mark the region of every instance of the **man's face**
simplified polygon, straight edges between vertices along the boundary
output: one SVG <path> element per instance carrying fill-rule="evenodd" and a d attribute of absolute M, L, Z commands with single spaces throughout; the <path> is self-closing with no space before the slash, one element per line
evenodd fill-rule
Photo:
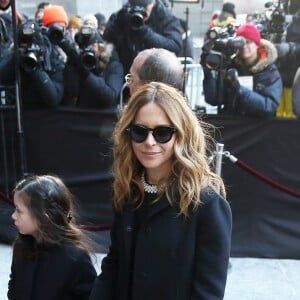
<path fill-rule="evenodd" d="M 153 8 L 155 5 L 155 0 L 153 3 L 149 4 L 145 7 L 147 15 L 144 19 L 145 21 L 149 19 L 152 12 Z"/>
<path fill-rule="evenodd" d="M 130 91 L 130 95 L 134 95 L 132 94 L 139 89 L 144 83 L 140 78 L 139 75 L 139 71 L 146 58 L 146 56 L 142 55 L 138 55 L 134 60 L 131 66 L 130 71 L 131 77 L 131 81 L 128 85 Z"/>

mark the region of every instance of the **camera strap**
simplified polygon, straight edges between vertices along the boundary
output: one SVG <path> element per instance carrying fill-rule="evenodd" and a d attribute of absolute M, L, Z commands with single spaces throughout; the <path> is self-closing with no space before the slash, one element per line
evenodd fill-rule
<path fill-rule="evenodd" d="M 7 50 L 9 40 L 10 40 L 7 32 L 7 28 L 4 20 L 0 17 L 0 57 L 2 57 L 5 51 L 6 50 Z"/>
<path fill-rule="evenodd" d="M 43 68 L 46 72 L 50 72 L 52 68 L 51 64 L 51 60 L 52 44 L 46 37 L 45 39 L 45 50 L 43 54 L 43 59 L 44 57 L 43 64 Z"/>

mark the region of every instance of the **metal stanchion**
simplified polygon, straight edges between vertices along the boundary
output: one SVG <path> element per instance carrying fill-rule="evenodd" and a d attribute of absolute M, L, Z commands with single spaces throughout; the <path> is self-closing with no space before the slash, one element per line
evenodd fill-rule
<path fill-rule="evenodd" d="M 222 163 L 223 153 L 224 144 L 218 143 L 216 145 L 216 151 L 215 155 L 216 159 L 215 172 L 217 175 L 221 176 Z M 217 191 L 220 191 L 220 186 L 216 185 Z"/>
<path fill-rule="evenodd" d="M 25 143 L 23 127 L 23 114 L 21 94 L 21 82 L 20 67 L 20 62 L 18 44 L 17 14 L 16 9 L 16 0 L 11 0 L 10 3 L 11 3 L 12 17 L 13 30 L 14 52 L 14 65 L 16 77 L 15 84 L 16 100 L 16 104 L 17 122 L 18 130 L 17 130 L 19 141 L 20 165 L 21 177 L 27 174 L 27 164 L 25 152 Z"/>
<path fill-rule="evenodd" d="M 218 143 L 216 145 L 216 162 L 215 171 L 217 175 L 221 176 L 222 162 L 223 152 L 224 144 Z"/>
<path fill-rule="evenodd" d="M 123 110 L 124 106 L 124 94 L 123 96 L 124 91 L 127 86 L 127 83 L 125 82 L 122 87 L 121 89 L 119 101 L 118 110 L 120 113 Z"/>

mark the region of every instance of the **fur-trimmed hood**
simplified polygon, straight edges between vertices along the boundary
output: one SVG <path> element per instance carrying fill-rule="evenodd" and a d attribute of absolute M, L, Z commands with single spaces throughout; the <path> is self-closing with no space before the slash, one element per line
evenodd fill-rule
<path fill-rule="evenodd" d="M 254 74 L 260 72 L 270 65 L 271 64 L 275 62 L 278 56 L 276 48 L 273 43 L 267 40 L 263 39 L 261 39 L 261 44 L 258 48 L 259 59 L 257 63 L 249 69 L 249 73 L 250 72 Z M 237 56 L 235 60 L 235 64 L 243 66 L 244 64 L 241 59 Z"/>
<path fill-rule="evenodd" d="M 113 44 L 105 42 L 98 44 L 99 48 L 99 57 L 98 55 L 99 63 L 99 67 L 100 71 L 103 71 L 110 60 L 111 59 L 114 48 Z"/>

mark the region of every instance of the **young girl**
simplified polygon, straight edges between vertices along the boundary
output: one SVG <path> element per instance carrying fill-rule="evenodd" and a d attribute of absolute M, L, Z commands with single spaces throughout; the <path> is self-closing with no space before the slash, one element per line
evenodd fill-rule
<path fill-rule="evenodd" d="M 60 178 L 54 176 L 45 175 L 29 177 L 20 181 L 14 189 L 14 200 L 15 210 L 12 217 L 19 232 L 19 235 L 14 244 L 10 278 L 8 286 L 8 299 L 37 300 L 49 300 L 88 299 L 93 282 L 96 276 L 96 271 L 91 261 L 88 251 L 91 250 L 80 229 L 72 222 L 73 206 L 73 199 L 71 194 Z"/>

